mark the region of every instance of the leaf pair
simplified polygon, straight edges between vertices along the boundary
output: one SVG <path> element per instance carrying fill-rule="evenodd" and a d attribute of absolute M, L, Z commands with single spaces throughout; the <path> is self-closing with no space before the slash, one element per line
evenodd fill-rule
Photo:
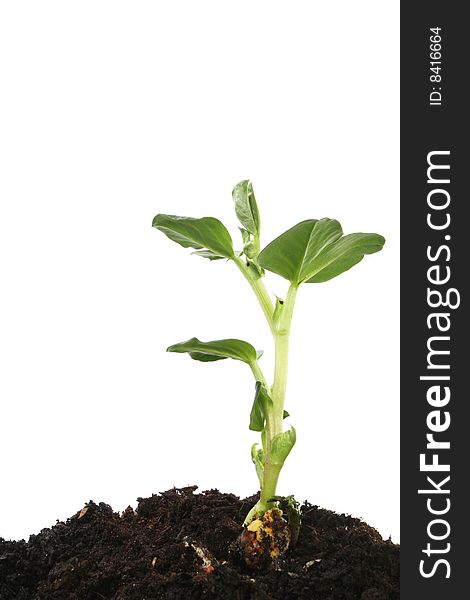
<path fill-rule="evenodd" d="M 380 235 L 373 233 L 356 233 L 344 235 L 340 224 L 337 220 L 326 218 L 320 220 L 312 219 L 302 221 L 282 234 L 265 247 L 260 253 L 259 243 L 260 217 L 251 182 L 246 179 L 236 185 L 232 193 L 236 214 L 242 226 L 243 252 L 252 262 L 258 276 L 262 276 L 265 269 L 280 275 L 297 286 L 303 283 L 318 283 L 327 281 L 348 270 L 362 260 L 366 254 L 372 254 L 382 249 L 385 239 Z M 213 260 L 235 258 L 232 239 L 225 226 L 217 219 L 210 217 L 194 218 L 160 214 L 153 219 L 153 225 L 168 237 L 182 246 L 194 248 L 197 255 Z"/>
<path fill-rule="evenodd" d="M 385 242 L 384 238 L 377 234 L 357 233 L 344 236 L 340 223 L 336 220 L 325 218 L 320 220 L 311 219 L 301 222 L 285 232 L 273 241 L 259 254 L 258 261 L 261 267 L 282 276 L 296 286 L 302 283 L 317 283 L 326 281 L 346 271 L 362 260 L 365 254 L 370 254 L 381 250 Z"/>
<path fill-rule="evenodd" d="M 196 250 L 195 254 L 211 260 L 224 259 L 222 258 L 233 259 L 235 255 L 232 239 L 228 231 L 221 221 L 212 217 L 195 218 L 164 214 L 158 214 L 153 218 L 152 226 L 163 232 L 167 237 L 186 248 L 190 247 Z M 236 185 L 232 193 L 237 217 L 243 226 L 241 230 L 244 244 L 244 250 L 247 255 L 252 257 L 259 252 L 259 241 L 260 219 L 252 185 L 249 180 L 245 180 Z M 258 252 L 255 251 L 258 245 Z"/>

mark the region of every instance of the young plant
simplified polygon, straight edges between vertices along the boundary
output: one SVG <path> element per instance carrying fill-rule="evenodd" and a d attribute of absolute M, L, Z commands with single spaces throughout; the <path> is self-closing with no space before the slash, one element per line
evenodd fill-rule
<path fill-rule="evenodd" d="M 255 381 L 255 393 L 250 415 L 249 429 L 261 433 L 261 444 L 252 445 L 251 455 L 260 484 L 260 499 L 250 511 L 245 521 L 246 526 L 280 504 L 276 489 L 280 472 L 296 440 L 295 427 L 283 431 L 283 421 L 288 414 L 284 408 L 286 392 L 290 330 L 298 288 L 305 283 L 322 283 L 334 278 L 360 262 L 364 256 L 381 250 L 385 242 L 383 236 L 373 233 L 356 233 L 344 235 L 339 221 L 329 218 L 305 220 L 284 232 L 260 251 L 260 216 L 251 181 L 245 180 L 237 184 L 232 193 L 236 214 L 240 222 L 243 247 L 240 251 L 234 250 L 230 234 L 220 221 L 211 217 L 195 218 L 158 214 L 153 220 L 153 226 L 185 248 L 193 248 L 196 255 L 212 260 L 226 259 L 237 267 L 256 295 L 273 337 L 275 356 L 275 362 L 273 382 L 270 386 L 259 365 L 261 354 L 248 342 L 237 339 L 226 339 L 204 342 L 194 338 L 168 347 L 169 352 L 189 353 L 191 359 L 207 362 L 230 358 L 244 362 L 251 368 Z M 274 303 L 263 282 L 265 270 L 278 274 L 290 282 L 285 299 L 277 298 Z"/>

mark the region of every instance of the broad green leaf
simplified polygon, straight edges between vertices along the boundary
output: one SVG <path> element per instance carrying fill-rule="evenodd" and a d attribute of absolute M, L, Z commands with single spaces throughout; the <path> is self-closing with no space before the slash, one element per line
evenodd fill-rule
<path fill-rule="evenodd" d="M 292 426 L 289 430 L 278 434 L 272 439 L 271 454 L 271 461 L 275 464 L 282 466 L 295 443 L 296 439 L 296 431 Z"/>
<path fill-rule="evenodd" d="M 200 250 L 207 250 L 221 258 L 234 258 L 234 253 L 231 236 L 223 224 L 217 219 L 210 217 L 197 218 L 174 216 L 175 215 L 158 214 L 153 220 L 152 226 L 162 231 L 165 235 L 185 248 L 190 247 Z"/>
<path fill-rule="evenodd" d="M 240 222 L 248 232 L 254 235 L 259 235 L 260 225 L 260 217 L 252 185 L 249 180 L 243 180 L 236 185 L 232 192 L 232 196 L 235 206 L 236 214 Z"/>
<path fill-rule="evenodd" d="M 369 254 L 379 251 L 382 247 L 385 241 L 383 237 L 377 234 L 368 234 L 360 233 L 343 236 L 342 228 L 338 221 L 326 218 L 319 220 L 306 220 L 296 225 L 282 234 L 267 246 L 260 254 L 258 258 L 259 264 L 264 268 L 280 275 L 289 280 L 295 285 L 305 282 L 313 283 L 326 281 L 344 272 L 359 262 L 365 254 Z"/>
<path fill-rule="evenodd" d="M 348 270 L 362 260 L 366 254 L 370 254 L 375 253 L 381 250 L 386 240 L 379 234 L 357 233 L 347 235 L 340 239 L 324 250 L 311 267 L 307 283 L 318 283 L 327 281 Z"/>
<path fill-rule="evenodd" d="M 167 348 L 168 352 L 188 353 L 194 360 L 198 360 L 204 362 L 210 362 L 230 358 L 248 363 L 256 362 L 256 350 L 252 345 L 242 340 L 236 339 L 224 339 L 207 342 L 203 342 L 194 337 L 184 342 L 173 345 Z"/>
<path fill-rule="evenodd" d="M 272 400 L 265 386 L 259 381 L 257 381 L 255 395 L 250 415 L 250 424 L 249 426 L 250 430 L 261 432 L 265 427 L 267 415 L 273 404 Z"/>
<path fill-rule="evenodd" d="M 261 488 L 263 487 L 264 471 L 264 463 L 265 457 L 264 450 L 255 443 L 251 448 L 251 457 L 254 464 Z"/>
<path fill-rule="evenodd" d="M 320 220 L 307 220 L 299 223 L 279 236 L 264 248 L 258 258 L 260 265 L 266 269 L 279 274 L 293 283 L 298 284 L 303 280 L 307 266 L 312 262 L 325 247 L 341 237 L 342 231 L 339 221 L 328 219 Z"/>

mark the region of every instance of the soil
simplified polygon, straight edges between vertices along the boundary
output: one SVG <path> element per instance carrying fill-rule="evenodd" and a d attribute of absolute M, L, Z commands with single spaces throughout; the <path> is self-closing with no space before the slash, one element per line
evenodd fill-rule
<path fill-rule="evenodd" d="M 393 600 L 399 598 L 399 547 L 390 541 L 384 541 L 376 530 L 357 518 L 328 511 L 306 503 L 302 507 L 302 527 L 297 545 L 273 569 L 250 573 L 241 563 L 235 548 L 244 518 L 257 496 L 241 500 L 234 495 L 211 490 L 199 494 L 194 487 L 175 489 L 144 499 L 140 498 L 136 511 L 129 507 L 121 514 L 114 512 L 108 504 L 90 502 L 65 523 L 61 522 L 30 537 L 29 542 L 0 540 L 0 600 L 150 600 L 154 599 L 181 600 L 217 599 L 246 600 L 290 599 Z"/>

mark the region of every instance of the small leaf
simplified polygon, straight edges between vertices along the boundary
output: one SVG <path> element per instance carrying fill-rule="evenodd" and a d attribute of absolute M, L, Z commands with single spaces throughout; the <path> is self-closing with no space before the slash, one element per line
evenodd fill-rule
<path fill-rule="evenodd" d="M 385 241 L 383 237 L 377 234 L 368 234 L 360 233 L 344 236 L 339 222 L 331 219 L 303 221 L 282 234 L 267 246 L 259 255 L 258 261 L 261 266 L 284 277 L 296 285 L 305 282 L 313 283 L 326 281 L 349 269 L 360 261 L 365 254 L 369 254 L 379 251 L 382 247 Z"/>
<path fill-rule="evenodd" d="M 240 222 L 248 232 L 255 236 L 259 235 L 260 225 L 260 218 L 258 209 L 252 185 L 249 180 L 243 180 L 236 185 L 232 192 L 232 196 L 235 206 L 236 214 Z"/>
<path fill-rule="evenodd" d="M 167 348 L 168 352 L 188 353 L 194 360 L 198 360 L 204 362 L 210 362 L 230 358 L 248 363 L 256 362 L 256 350 L 252 345 L 242 340 L 236 339 L 224 339 L 207 342 L 203 342 L 194 337 L 184 342 L 173 345 Z"/>
<path fill-rule="evenodd" d="M 301 521 L 301 517 L 300 504 L 295 499 L 294 495 L 290 495 L 285 497 L 281 496 L 274 496 L 268 500 L 271 502 L 277 502 L 281 511 L 287 516 L 287 520 L 291 534 L 291 547 L 294 547 L 297 543 L 300 531 Z"/>
<path fill-rule="evenodd" d="M 263 487 L 264 472 L 264 468 L 265 454 L 263 449 L 259 448 L 258 444 L 254 443 L 251 448 L 251 457 L 254 464 L 261 488 Z"/>
<path fill-rule="evenodd" d="M 234 253 L 231 236 L 223 224 L 217 219 L 210 217 L 196 218 L 159 214 L 153 220 L 152 226 L 162 231 L 165 235 L 185 248 L 190 247 L 200 250 L 206 249 L 210 251 L 214 254 L 222 258 L 234 258 Z"/>
<path fill-rule="evenodd" d="M 249 232 L 245 229 L 241 227 L 239 227 L 240 232 L 241 232 L 243 244 L 245 244 L 249 242 L 250 240 L 250 236 Z"/>
<path fill-rule="evenodd" d="M 289 526 L 291 533 L 291 543 L 292 547 L 295 547 L 298 541 L 300 531 L 301 523 L 301 517 L 300 504 L 295 500 L 294 496 L 291 495 L 286 497 L 286 506 L 285 511 L 287 515 Z"/>
<path fill-rule="evenodd" d="M 253 242 L 249 241 L 244 245 L 243 252 L 247 258 L 251 259 L 255 259 L 258 256 L 259 252 L 259 246 Z"/>
<path fill-rule="evenodd" d="M 271 454 L 271 460 L 274 464 L 282 466 L 290 452 L 296 441 L 296 431 L 292 426 L 289 430 L 278 434 L 272 439 Z"/>
<path fill-rule="evenodd" d="M 284 410 L 283 413 L 283 419 L 285 419 L 289 417 L 291 415 L 287 412 L 289 411 Z"/>
<path fill-rule="evenodd" d="M 265 385 L 258 381 L 257 381 L 255 395 L 250 415 L 250 424 L 249 426 L 250 430 L 261 432 L 265 427 L 266 419 L 270 409 L 272 409 L 273 402 Z"/>

